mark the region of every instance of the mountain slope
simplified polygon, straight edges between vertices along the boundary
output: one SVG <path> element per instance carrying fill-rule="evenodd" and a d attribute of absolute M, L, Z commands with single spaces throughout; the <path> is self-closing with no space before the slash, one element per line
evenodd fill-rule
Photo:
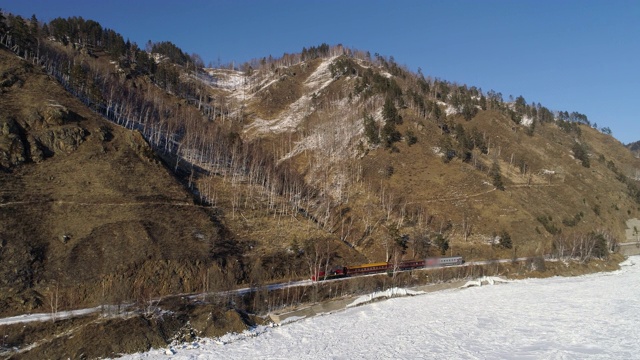
<path fill-rule="evenodd" d="M 0 50 L 0 72 L 15 80 L 12 85 L 3 87 L 0 102 L 2 108 L 0 150 L 4 160 L 1 176 L 0 228 L 3 290 L 0 296 L 0 314 L 5 315 L 41 310 L 55 290 L 60 302 L 60 308 L 85 306 L 105 301 L 112 303 L 131 299 L 136 283 L 146 283 L 152 279 L 156 285 L 144 296 L 193 291 L 199 286 L 198 271 L 204 271 L 216 258 L 223 228 L 216 224 L 213 213 L 194 204 L 192 197 L 162 164 L 139 133 L 128 131 L 107 122 L 72 97 L 52 79 L 6 50 Z"/>
<path fill-rule="evenodd" d="M 640 157 L 640 141 L 637 141 L 626 145 L 627 148 L 632 151 L 632 152 L 636 158 Z"/>
<path fill-rule="evenodd" d="M 501 102 L 487 106 L 482 94 L 469 96 L 476 109 L 467 117 L 465 105 L 456 104 L 456 97 L 468 96 L 474 89 L 420 78 L 381 60 L 377 66 L 368 61 L 344 55 L 307 60 L 291 66 L 264 66 L 249 75 L 236 72 L 235 79 L 245 77 L 230 95 L 244 93 L 240 104 L 244 106 L 243 135 L 246 141 L 269 142 L 280 162 L 293 164 L 309 183 L 331 198 L 325 200 L 341 217 L 326 219 L 332 231 L 372 261 L 382 260 L 395 250 L 400 235 L 406 234 L 409 242 L 404 245 L 407 257 L 421 239 L 446 236 L 453 247 L 453 252 L 470 256 L 509 256 L 509 252 L 487 246 L 504 230 L 510 234 L 519 253 L 534 254 L 554 252 L 554 240 L 560 237 L 578 237 L 591 232 L 605 232 L 610 239 L 624 240 L 624 220 L 637 215 L 637 185 L 630 179 L 639 165 L 617 140 L 590 127 L 586 118 L 577 113 L 544 120 L 544 107 Z M 396 111 L 400 119 L 394 126 L 400 136 L 390 143 L 373 143 L 366 133 L 366 118 L 370 115 L 380 136 L 384 131 L 388 109 Z M 497 190 L 491 172 L 494 162 L 499 168 L 506 191 Z M 426 112 L 424 101 L 439 104 Z"/>
<path fill-rule="evenodd" d="M 43 218 L 47 225 L 40 232 L 67 242 L 88 237 L 100 243 L 110 237 L 119 239 L 111 254 L 85 240 L 59 258 L 40 255 L 47 245 L 29 247 L 32 264 L 48 263 L 62 270 L 68 261 L 104 264 L 86 273 L 86 279 L 95 279 L 112 266 L 119 267 L 118 254 L 128 248 L 139 250 L 131 261 L 138 264 L 156 256 L 186 258 L 192 254 L 163 252 L 172 245 L 157 240 L 158 233 L 181 239 L 191 236 L 196 259 L 217 260 L 217 271 L 236 274 L 236 280 L 252 282 L 310 275 L 314 267 L 452 254 L 464 255 L 467 259 L 552 254 L 565 256 L 563 244 L 604 238 L 611 249 L 624 236 L 624 220 L 638 215 L 639 187 L 633 176 L 639 164 L 615 139 L 592 128 L 585 114 L 552 111 L 539 104 L 528 104 L 521 95 L 511 102 L 503 101 L 502 94 L 417 75 L 385 57 L 325 44 L 277 59 L 267 58 L 242 65 L 244 69 L 206 69 L 184 60 L 186 55 L 172 43 L 160 43 L 152 55 L 124 42 L 120 35 L 107 31 L 102 42 L 74 33 L 64 33 L 69 24 L 83 28 L 83 19 L 52 20 L 52 35 L 38 44 L 38 52 L 22 51 L 35 62 L 41 63 L 71 93 L 116 125 L 140 131 L 140 135 L 117 135 L 119 127 L 86 122 L 90 115 L 61 102 L 72 111 L 67 114 L 38 89 L 38 97 L 22 101 L 37 104 L 32 110 L 13 107 L 15 120 L 6 120 L 1 164 L 18 174 L 33 169 L 47 172 L 48 178 L 60 185 L 51 190 L 30 178 L 6 199 L 7 207 L 28 204 L 16 194 L 25 193 L 48 201 L 47 214 L 93 206 L 117 218 L 117 230 L 104 223 L 84 227 L 65 217 Z M 162 217 L 162 206 L 192 210 L 194 205 L 159 180 L 170 174 L 156 160 L 157 155 L 207 208 L 196 211 L 214 212 L 215 233 L 224 232 L 221 241 L 197 242 L 215 235 L 190 225 L 166 227 L 166 221 L 148 221 L 150 213 L 131 210 L 148 204 Z M 22 70 L 6 73 L 7 90 L 20 89 Z M 242 258 L 239 271 L 223 269 L 229 264 L 219 254 Z M 146 181 L 145 176 L 154 166 L 166 175 Z M 100 162 L 105 153 L 121 167 Z M 77 149 L 86 149 L 92 153 L 76 159 Z M 119 223 L 137 215 L 139 220 L 125 226 Z M 93 173 L 118 175 L 103 181 Z M 67 168 L 79 175 L 59 178 Z M 58 110 L 62 120 L 46 120 Z M 142 234 L 135 241 L 128 240 L 128 233 Z M 211 250 L 211 245 L 225 243 L 220 250 Z M 132 179 L 145 179 L 143 189 Z M 81 187 L 92 191 L 90 196 L 78 191 Z M 590 258 L 592 249 L 580 254 Z M 182 286 L 194 290 L 194 283 Z"/>
<path fill-rule="evenodd" d="M 591 257 L 606 258 L 624 236 L 625 220 L 639 215 L 640 194 L 637 177 L 640 161 L 611 136 L 592 128 L 585 114 L 552 111 L 539 104 L 528 104 L 522 96 L 507 102 L 501 94 L 415 74 L 387 58 L 337 46 L 321 45 L 294 55 L 252 61 L 237 69 L 206 69 L 169 42 L 151 48 L 161 52 L 148 54 L 111 31 L 79 18 L 53 19 L 48 36 L 33 30 L 30 41 L 10 36 L 0 37 L 3 44 L 28 60 L 24 60 L 3 49 L 0 53 L 0 271 L 0 315 L 4 315 L 136 302 L 139 308 L 138 326 L 163 334 L 152 344 L 164 344 L 183 331 L 191 335 L 218 332 L 227 316 L 247 325 L 245 310 L 257 313 L 338 293 L 330 288 L 268 294 L 266 283 L 310 278 L 321 267 L 461 254 L 467 261 L 545 255 L 588 261 Z M 149 301 L 163 296 L 207 291 L 223 296 L 181 296 L 164 298 L 172 312 L 156 320 Z M 237 295 L 227 291 L 239 285 L 257 290 Z M 130 320 L 118 319 L 105 328 L 113 331 Z M 108 342 L 95 356 L 115 353 Z M 365 290 L 356 278 L 347 292 Z M 135 349 L 151 346 L 152 341 L 136 341 Z M 17 329 L 15 343 L 27 346 Z M 82 347 L 74 346 L 75 354 L 82 354 Z M 91 37 L 82 32 L 87 24 Z"/>

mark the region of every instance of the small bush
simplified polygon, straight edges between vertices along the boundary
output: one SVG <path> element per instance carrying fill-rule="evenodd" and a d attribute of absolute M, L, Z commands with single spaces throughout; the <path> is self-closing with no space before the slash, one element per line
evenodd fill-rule
<path fill-rule="evenodd" d="M 500 238 L 499 243 L 500 247 L 507 249 L 511 249 L 513 247 L 512 240 L 510 235 L 507 231 L 503 230 L 500 234 Z"/>
<path fill-rule="evenodd" d="M 538 216 L 537 219 L 543 226 L 547 232 L 548 232 L 552 235 L 556 235 L 560 233 L 561 229 L 557 228 L 552 222 L 552 220 L 551 216 L 547 217 L 548 216 Z"/>
<path fill-rule="evenodd" d="M 405 137 L 407 144 L 410 146 L 416 143 L 417 143 L 418 139 L 416 135 L 411 130 L 407 130 Z"/>

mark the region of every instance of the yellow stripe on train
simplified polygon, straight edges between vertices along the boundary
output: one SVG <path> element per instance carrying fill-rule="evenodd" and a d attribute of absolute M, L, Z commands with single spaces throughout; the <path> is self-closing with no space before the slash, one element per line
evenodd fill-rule
<path fill-rule="evenodd" d="M 388 266 L 388 263 L 386 262 L 377 262 L 379 263 L 361 264 L 363 265 L 351 266 L 350 266 L 345 267 L 349 270 L 355 270 L 368 268 L 379 267 L 384 267 Z"/>

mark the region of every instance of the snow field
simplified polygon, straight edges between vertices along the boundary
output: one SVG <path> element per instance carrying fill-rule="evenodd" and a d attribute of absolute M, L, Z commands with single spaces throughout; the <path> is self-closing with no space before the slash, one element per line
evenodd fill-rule
<path fill-rule="evenodd" d="M 204 340 L 193 349 L 173 348 L 170 356 L 162 349 L 124 357 L 128 359 L 357 359 L 365 358 L 386 359 L 640 359 L 640 265 L 640 257 L 632 257 L 624 263 L 621 271 L 568 278 L 530 279 L 492 286 L 472 287 L 388 300 L 350 308 L 337 313 L 300 320 L 284 326 L 270 328 L 261 326 L 254 334 L 239 335 L 224 341 Z"/>

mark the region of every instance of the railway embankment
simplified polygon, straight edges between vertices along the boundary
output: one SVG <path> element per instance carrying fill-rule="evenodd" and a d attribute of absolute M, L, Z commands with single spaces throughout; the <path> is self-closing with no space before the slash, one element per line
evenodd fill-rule
<path fill-rule="evenodd" d="M 387 286 L 411 289 L 409 294 L 395 294 L 391 296 L 380 296 L 369 301 L 375 301 L 397 296 L 414 295 L 463 287 L 470 280 L 475 280 L 490 276 L 496 276 L 508 279 L 539 278 L 558 276 L 577 276 L 596 272 L 617 270 L 620 262 L 624 260 L 623 253 L 613 255 L 607 260 L 595 260 L 585 263 L 577 261 L 545 261 L 541 256 L 539 259 L 527 258 L 513 260 L 491 261 L 480 261 L 460 266 L 431 269 L 422 269 L 403 273 L 401 278 L 396 278 L 395 282 L 386 282 Z M 308 286 L 317 286 L 316 296 L 323 299 L 311 304 L 302 304 L 297 307 L 277 310 L 268 313 L 268 318 L 276 324 L 282 324 L 320 315 L 327 314 L 343 310 L 355 304 L 362 304 L 367 302 L 358 301 L 363 295 L 364 288 L 373 289 L 389 289 L 380 282 L 385 280 L 386 274 L 377 274 L 364 277 L 348 278 L 316 283 Z M 344 295 L 336 298 L 328 298 L 320 296 L 327 293 L 326 286 L 333 286 L 335 291 L 339 287 L 351 289 L 357 288 L 361 291 L 348 292 Z M 369 286 L 361 286 L 361 281 L 367 281 Z"/>
<path fill-rule="evenodd" d="M 636 218 L 633 218 L 626 221 L 626 227 L 625 233 L 626 237 L 625 242 L 618 244 L 618 252 L 623 255 L 626 256 L 640 255 L 640 220 Z"/>
<path fill-rule="evenodd" d="M 274 312 L 268 314 L 269 318 L 276 324 L 282 324 L 324 314 L 329 314 L 334 312 L 343 310 L 349 307 L 363 304 L 378 300 L 402 296 L 412 296 L 432 292 L 462 287 L 468 280 L 453 280 L 442 283 L 428 284 L 412 287 L 410 291 L 400 292 L 401 291 L 391 292 L 386 291 L 381 292 L 380 296 L 373 296 L 367 301 L 362 301 L 363 295 L 349 295 L 341 298 L 328 300 L 295 309 L 288 309 L 284 311 Z"/>
<path fill-rule="evenodd" d="M 618 244 L 618 252 L 623 255 L 625 256 L 629 256 L 640 255 L 640 242 L 636 241 L 632 242 L 629 242 Z"/>

